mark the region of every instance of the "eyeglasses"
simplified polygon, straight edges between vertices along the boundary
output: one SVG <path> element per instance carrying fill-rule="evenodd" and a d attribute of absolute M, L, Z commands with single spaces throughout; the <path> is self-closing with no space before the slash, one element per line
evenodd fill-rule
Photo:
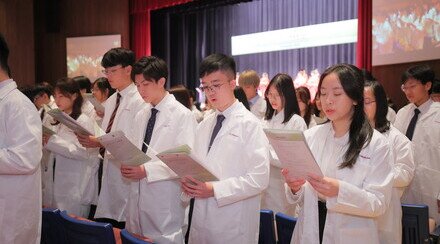
<path fill-rule="evenodd" d="M 226 84 L 227 83 L 222 83 L 220 84 L 216 84 L 208 86 L 200 86 L 201 91 L 204 92 L 210 91 L 211 92 L 215 92 L 219 90 L 222 85 Z"/>
<path fill-rule="evenodd" d="M 405 91 L 414 89 L 416 86 L 421 85 L 418 83 L 414 83 L 416 84 L 406 85 L 402 85 L 401 87 L 402 91 L 406 92 Z"/>
<path fill-rule="evenodd" d="M 102 70 L 102 73 L 106 75 L 112 75 L 118 70 L 123 68 L 125 67 L 116 67 L 118 68 L 110 69 L 106 69 Z"/>

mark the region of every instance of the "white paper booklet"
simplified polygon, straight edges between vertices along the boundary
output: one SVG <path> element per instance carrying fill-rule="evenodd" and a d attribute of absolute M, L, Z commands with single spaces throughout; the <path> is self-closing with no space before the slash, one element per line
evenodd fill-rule
<path fill-rule="evenodd" d="M 86 93 L 82 95 L 84 96 L 83 97 L 92 103 L 92 104 L 96 110 L 97 111 L 104 113 L 105 111 L 105 107 L 93 96 L 94 95 L 90 93 Z"/>
<path fill-rule="evenodd" d="M 202 166 L 191 154 L 191 148 L 187 145 L 184 145 L 162 152 L 156 155 L 160 160 L 164 163 L 180 177 L 187 176 L 191 176 L 196 179 L 203 182 L 215 181 L 219 180 L 214 174 L 207 169 Z"/>
<path fill-rule="evenodd" d="M 111 154 L 112 160 L 118 163 L 133 166 L 138 166 L 144 164 L 152 159 L 134 145 L 125 135 L 122 131 L 115 131 L 104 135 L 97 138 L 101 144 L 105 147 L 107 151 Z"/>
<path fill-rule="evenodd" d="M 268 129 L 264 129 L 265 133 L 276 153 L 283 168 L 287 168 L 289 171 L 289 177 L 296 179 L 300 178 L 307 179 L 307 174 L 312 173 L 319 176 L 323 176 L 319 166 L 316 161 L 305 139 L 303 132 L 299 131 L 290 130 Z"/>
<path fill-rule="evenodd" d="M 48 111 L 46 112 L 50 115 L 56 120 L 65 125 L 72 130 L 77 133 L 87 135 L 95 135 L 95 133 L 88 130 L 81 125 L 74 119 L 64 112 L 57 108 Z"/>

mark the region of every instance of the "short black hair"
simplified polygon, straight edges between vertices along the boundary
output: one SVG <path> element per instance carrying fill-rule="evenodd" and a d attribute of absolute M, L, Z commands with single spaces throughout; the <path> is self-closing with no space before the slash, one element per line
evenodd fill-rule
<path fill-rule="evenodd" d="M 47 94 L 48 97 L 52 96 L 53 92 L 53 88 L 49 83 L 43 82 L 45 83 L 41 83 L 37 85 L 36 85 L 34 89 L 32 89 L 32 98 L 34 99 L 37 95 L 46 94 Z"/>
<path fill-rule="evenodd" d="M 419 80 L 422 84 L 426 84 L 428 82 L 434 83 L 433 82 L 435 78 L 435 73 L 431 67 L 427 65 L 417 65 L 411 67 L 402 74 L 401 83 L 404 84 L 407 80 L 412 79 Z M 432 87 L 429 92 L 430 95 L 431 93 Z"/>
<path fill-rule="evenodd" d="M 131 73 L 131 78 L 134 82 L 135 78 L 135 75 L 142 74 L 145 80 L 157 82 L 159 79 L 163 77 L 167 82 L 168 78 L 168 69 L 167 65 L 164 60 L 155 56 L 146 56 L 141 58 L 133 65 L 133 67 Z"/>
<path fill-rule="evenodd" d="M 90 79 L 85 76 L 77 76 L 73 78 L 72 79 L 76 82 L 77 82 L 80 88 L 80 90 L 85 89 L 86 89 L 86 93 L 91 93 L 91 83 Z"/>
<path fill-rule="evenodd" d="M 218 71 L 222 71 L 230 74 L 233 79 L 235 79 L 236 71 L 236 64 L 233 58 L 223 54 L 212 54 L 208 56 L 201 62 L 201 63 L 199 67 L 199 78 L 201 78 L 214 72 Z"/>
<path fill-rule="evenodd" d="M 122 67 L 131 66 L 134 64 L 135 60 L 135 55 L 133 51 L 123 48 L 112 48 L 104 54 L 104 55 L 101 62 L 102 67 L 107 68 L 119 65 L 122 65 Z"/>
<path fill-rule="evenodd" d="M 0 68 L 7 72 L 8 76 L 11 76 L 11 71 L 8 64 L 9 50 L 7 43 L 2 33 L 0 33 Z"/>
<path fill-rule="evenodd" d="M 436 94 L 440 93 L 440 79 L 434 79 L 433 82 L 431 90 L 431 92 Z"/>

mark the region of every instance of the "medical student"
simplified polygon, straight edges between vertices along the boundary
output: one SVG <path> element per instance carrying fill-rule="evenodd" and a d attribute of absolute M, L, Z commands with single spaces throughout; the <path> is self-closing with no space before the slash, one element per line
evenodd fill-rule
<path fill-rule="evenodd" d="M 197 122 L 192 112 L 178 101 L 174 96 L 168 93 L 165 89 L 168 76 L 168 67 L 162 59 L 152 56 L 141 58 L 132 68 L 132 77 L 140 94 L 148 106 L 140 111 L 132 122 L 134 128 L 129 135 L 137 147 L 150 155 L 169 149 L 186 144 L 193 147 Z M 155 156 L 152 160 L 140 166 L 129 166 L 122 163 L 121 170 L 122 176 L 131 180 L 131 189 L 127 206 L 127 218 L 126 227 L 128 231 L 151 238 L 158 243 L 184 243 L 184 233 L 182 233 L 182 227 L 184 223 L 185 204 L 180 200 L 181 192 L 180 182 L 176 174 L 157 158 Z"/>
<path fill-rule="evenodd" d="M 105 105 L 105 112 L 101 128 L 107 133 L 114 131 L 122 131 L 127 135 L 132 127 L 134 115 L 146 105 L 130 77 L 132 68 L 135 61 L 135 56 L 132 51 L 122 48 L 113 48 L 104 54 L 101 65 L 105 68 L 103 72 L 107 77 L 110 85 L 118 91 L 108 98 Z M 102 173 L 102 181 L 94 220 L 111 223 L 113 227 L 122 228 L 125 226 L 126 206 L 130 189 L 130 180 L 125 178 L 121 174 L 118 162 L 114 162 L 110 155 L 104 149 L 95 137 L 91 136 L 86 137 L 79 135 L 79 140 L 82 145 L 89 148 L 100 148 L 100 155 L 103 156 Z"/>
<path fill-rule="evenodd" d="M 100 77 L 93 82 L 91 91 L 93 95 L 96 99 L 98 101 L 104 106 L 108 98 L 116 92 L 116 90 L 110 86 L 108 79 L 104 77 Z M 104 112 L 98 111 L 95 109 L 96 114 L 98 115 L 99 119 L 97 119 L 97 122 L 100 126 L 102 123 L 102 119 L 104 116 Z"/>
<path fill-rule="evenodd" d="M 318 124 L 316 122 L 315 120 L 313 115 L 312 117 L 313 107 L 311 101 L 311 95 L 309 89 L 306 87 L 302 86 L 295 89 L 296 93 L 296 96 L 298 104 L 300 110 L 300 114 L 301 116 L 304 120 L 306 122 L 307 128 L 310 128 Z"/>
<path fill-rule="evenodd" d="M 297 100 L 292 78 L 286 74 L 278 74 L 272 78 L 266 90 L 265 94 L 267 106 L 264 123 L 264 128 L 302 131 L 306 130 L 307 126 L 304 120 L 300 115 L 300 111 Z M 276 212 L 281 212 L 295 217 L 295 205 L 289 203 L 285 197 L 284 182 L 285 184 L 284 178 L 281 173 L 281 164 L 273 148 L 270 147 L 270 178 L 268 188 L 263 192 L 261 206 L 262 209 L 270 209 Z"/>
<path fill-rule="evenodd" d="M 80 87 L 81 94 L 90 93 L 91 93 L 91 83 L 90 79 L 84 76 L 78 76 L 71 78 L 76 82 L 77 82 Z M 95 110 L 93 104 L 89 101 L 85 99 L 83 102 L 82 108 L 82 112 L 89 117 L 95 120 L 96 121 L 100 119 Z"/>
<path fill-rule="evenodd" d="M 55 120 L 54 126 L 54 130 L 57 134 L 51 135 L 43 134 L 43 142 L 44 148 L 50 151 L 54 154 L 55 164 L 54 168 L 53 199 L 53 206 L 76 216 L 87 217 L 89 213 L 90 203 L 85 198 L 85 192 L 90 187 L 95 187 L 88 185 L 93 166 L 98 163 L 98 150 L 88 150 L 79 143 L 76 136 L 73 131 L 66 126 Z M 95 122 L 81 111 L 83 100 L 78 84 L 73 80 L 68 78 L 64 78 L 57 81 L 54 90 L 55 100 L 58 108 L 74 119 L 86 129 L 94 133 L 95 131 Z"/>
<path fill-rule="evenodd" d="M 47 113 L 46 108 L 51 109 L 58 108 L 53 97 L 53 88 L 50 84 L 43 82 L 42 84 L 38 84 L 32 91 L 33 95 L 33 100 L 35 105 L 39 111 L 43 126 L 52 129 L 53 125 L 51 124 L 54 122 L 51 116 Z M 50 151 L 43 148 L 43 153 L 41 161 L 42 181 L 42 202 L 43 206 L 49 207 L 53 205 L 53 155 Z M 46 105 L 47 107 L 43 106 Z"/>
<path fill-rule="evenodd" d="M 401 220 L 402 216 L 401 200 L 400 199 L 405 189 L 410 183 L 413 177 L 415 168 L 411 143 L 408 138 L 393 126 L 387 118 L 388 104 L 386 94 L 381 84 L 376 81 L 366 81 L 364 91 L 364 109 L 371 126 L 388 138 L 393 157 L 393 169 L 394 173 L 393 184 L 393 191 L 390 205 L 385 213 L 377 218 L 378 223 L 380 243 L 387 244 L 402 243 L 402 224 Z"/>
<path fill-rule="evenodd" d="M 42 124 L 38 113 L 32 102 L 17 89 L 17 84 L 11 77 L 11 73 L 8 63 L 9 49 L 3 36 L 0 32 L 0 138 L 0 231 L 0 243 L 31 243 L 36 244 L 40 243 L 41 223 L 41 178 L 40 161 L 42 154 Z"/>
<path fill-rule="evenodd" d="M 392 170 L 392 159 L 388 142 L 385 137 L 371 127 L 364 113 L 363 91 L 364 87 L 363 77 L 359 69 L 352 65 L 346 64 L 340 64 L 329 67 L 321 76 L 318 88 L 323 110 L 330 122 L 313 127 L 305 132 L 307 142 L 324 176 L 320 177 L 314 174 L 310 174 L 304 179 L 293 179 L 287 178 L 288 169 L 282 169 L 286 179 L 286 195 L 290 202 L 300 204 L 301 208 L 298 221 L 293 234 L 292 243 L 305 243 L 309 244 L 322 243 L 379 243 L 378 229 L 375 218 L 385 213 L 391 197 L 393 175 Z"/>
<path fill-rule="evenodd" d="M 434 71 L 428 66 L 424 65 L 420 65 L 409 68 L 402 76 L 402 89 L 410 103 L 398 111 L 394 126 L 407 136 L 412 142 L 414 157 L 416 168 L 414 179 L 403 195 L 402 202 L 416 204 L 425 204 L 429 206 L 429 216 L 439 224 L 440 218 L 439 209 L 437 205 L 437 198 L 440 192 L 440 103 L 434 102 L 430 97 L 431 88 L 435 75 Z"/>
<path fill-rule="evenodd" d="M 212 171 L 220 180 L 209 182 L 201 182 L 189 176 L 183 177 L 181 181 L 184 195 L 195 198 L 189 235 L 189 243 L 205 244 L 203 243 L 257 243 L 259 232 L 259 218 L 261 195 L 262 191 L 268 186 L 269 177 L 268 141 L 264 134 L 261 123 L 258 119 L 239 102 L 234 98 L 235 78 L 235 62 L 232 58 L 222 54 L 212 54 L 205 58 L 200 65 L 199 77 L 201 78 L 201 88 L 216 111 L 203 120 L 197 127 L 195 143 L 193 151 L 204 167 Z"/>
<path fill-rule="evenodd" d="M 257 72 L 253 70 L 246 70 L 239 75 L 238 82 L 239 86 L 243 89 L 245 93 L 249 103 L 251 112 L 259 119 L 263 119 L 265 115 L 266 109 L 266 104 L 265 99 L 258 95 L 257 91 L 260 84 L 260 79 Z"/>

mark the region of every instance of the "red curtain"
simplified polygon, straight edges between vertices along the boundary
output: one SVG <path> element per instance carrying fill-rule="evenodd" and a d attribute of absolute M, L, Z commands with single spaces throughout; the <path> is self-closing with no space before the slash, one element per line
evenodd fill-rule
<path fill-rule="evenodd" d="M 358 0 L 358 35 L 356 51 L 356 65 L 360 68 L 364 68 L 371 72 L 372 64 L 372 0 Z"/>
<path fill-rule="evenodd" d="M 151 55 L 151 43 L 150 20 L 150 11 L 154 10 L 178 5 L 193 1 L 194 0 L 130 0 L 130 44 L 131 48 L 135 53 L 137 58 L 144 56 Z"/>

